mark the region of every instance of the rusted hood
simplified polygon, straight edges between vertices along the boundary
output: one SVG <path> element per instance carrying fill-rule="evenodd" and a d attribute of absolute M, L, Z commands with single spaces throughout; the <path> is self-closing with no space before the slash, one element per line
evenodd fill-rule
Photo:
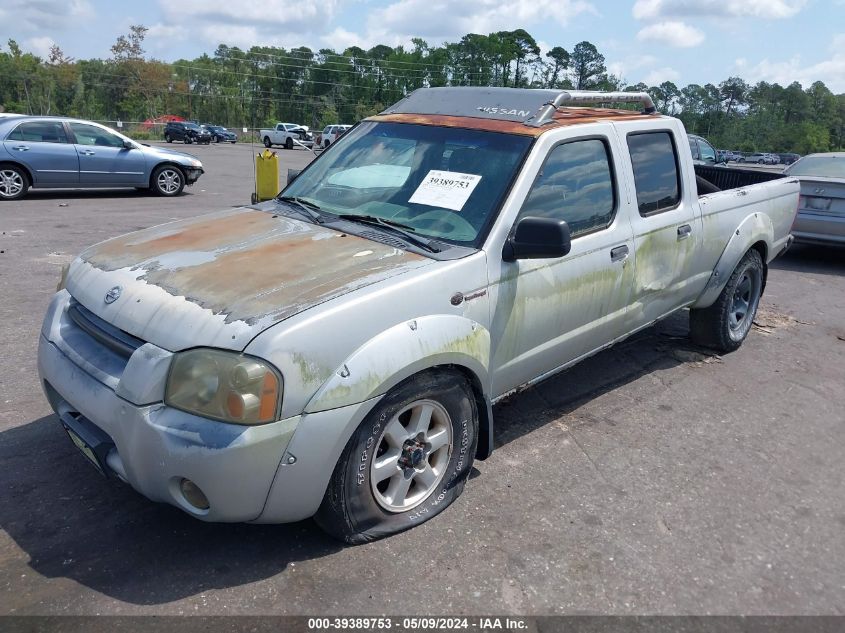
<path fill-rule="evenodd" d="M 232 210 L 158 226 L 103 242 L 85 251 L 71 266 L 67 282 L 68 291 L 91 311 L 128 333 L 172 351 L 200 345 L 242 349 L 257 333 L 277 322 L 340 295 L 433 262 L 423 257 L 376 242 L 273 213 L 273 202 L 256 207 Z M 119 285 L 121 297 L 107 304 L 106 293 Z"/>

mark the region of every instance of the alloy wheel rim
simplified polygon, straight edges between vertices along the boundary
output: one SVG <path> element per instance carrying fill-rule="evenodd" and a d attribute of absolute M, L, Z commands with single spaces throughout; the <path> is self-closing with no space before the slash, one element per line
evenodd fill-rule
<path fill-rule="evenodd" d="M 370 465 L 370 480 L 372 492 L 376 501 L 383 509 L 394 513 L 405 512 L 422 503 L 441 483 L 446 473 L 452 452 L 452 423 L 449 414 L 441 404 L 432 400 L 418 400 L 406 406 L 388 421 L 376 445 L 376 453 Z"/>
<path fill-rule="evenodd" d="M 160 173 L 157 179 L 158 186 L 161 191 L 167 194 L 172 194 L 179 190 L 181 183 L 181 177 L 175 170 L 167 169 Z"/>
<path fill-rule="evenodd" d="M 729 326 L 732 332 L 740 333 L 748 328 L 756 310 L 759 299 L 759 276 L 751 268 L 744 272 L 737 285 L 734 292 L 729 313 Z"/>
<path fill-rule="evenodd" d="M 0 195 L 7 198 L 11 198 L 17 196 L 22 190 L 24 185 L 22 176 L 18 172 L 11 170 L 2 170 L 0 173 Z"/>

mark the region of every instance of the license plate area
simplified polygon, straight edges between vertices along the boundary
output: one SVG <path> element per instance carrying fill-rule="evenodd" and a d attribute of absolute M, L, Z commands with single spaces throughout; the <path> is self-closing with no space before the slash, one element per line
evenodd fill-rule
<path fill-rule="evenodd" d="M 80 414 L 64 413 L 59 417 L 62 425 L 69 438 L 82 454 L 103 476 L 108 477 L 110 470 L 107 465 L 106 458 L 109 452 L 116 446 L 109 436 L 86 418 Z"/>

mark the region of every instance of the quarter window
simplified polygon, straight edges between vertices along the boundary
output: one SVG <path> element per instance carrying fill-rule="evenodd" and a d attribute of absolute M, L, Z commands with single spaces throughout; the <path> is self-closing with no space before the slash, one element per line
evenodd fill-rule
<path fill-rule="evenodd" d="M 589 139 L 562 144 L 552 150 L 536 179 L 520 211 L 519 218 L 530 216 L 560 219 L 568 223 L 572 236 L 580 235 L 605 228 L 612 222 L 615 210 L 616 195 L 608 149 L 603 140 Z"/>
<path fill-rule="evenodd" d="M 26 122 L 21 124 L 8 136 L 7 140 L 18 141 L 58 143 L 68 143 L 63 124 L 55 121 L 39 121 L 37 122 Z"/>
<path fill-rule="evenodd" d="M 661 131 L 635 134 L 629 135 L 627 140 L 631 158 L 640 215 L 645 216 L 669 210 L 677 206 L 680 201 L 680 180 L 676 150 L 670 132 Z"/>

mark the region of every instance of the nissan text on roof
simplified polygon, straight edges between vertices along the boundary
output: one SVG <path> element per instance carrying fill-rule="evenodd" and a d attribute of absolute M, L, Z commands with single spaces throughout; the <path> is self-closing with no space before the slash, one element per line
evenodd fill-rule
<path fill-rule="evenodd" d="M 682 122 L 656 113 L 648 95 L 492 88 L 421 88 L 379 115 L 364 120 L 306 168 L 275 200 L 146 229 L 99 243 L 73 259 L 49 307 L 40 337 L 39 369 L 45 393 L 72 440 L 103 474 L 123 480 L 152 500 L 171 504 L 204 521 L 278 523 L 314 517 L 323 530 L 354 544 L 402 531 L 434 517 L 460 496 L 474 459 L 485 459 L 493 450 L 493 404 L 522 387 L 538 382 L 682 309 L 688 309 L 692 340 L 722 352 L 736 350 L 747 336 L 766 282 L 767 264 L 788 246 L 800 188 L 795 178 L 693 164 Z M 643 111 L 592 107 L 621 101 L 641 103 Z"/>

